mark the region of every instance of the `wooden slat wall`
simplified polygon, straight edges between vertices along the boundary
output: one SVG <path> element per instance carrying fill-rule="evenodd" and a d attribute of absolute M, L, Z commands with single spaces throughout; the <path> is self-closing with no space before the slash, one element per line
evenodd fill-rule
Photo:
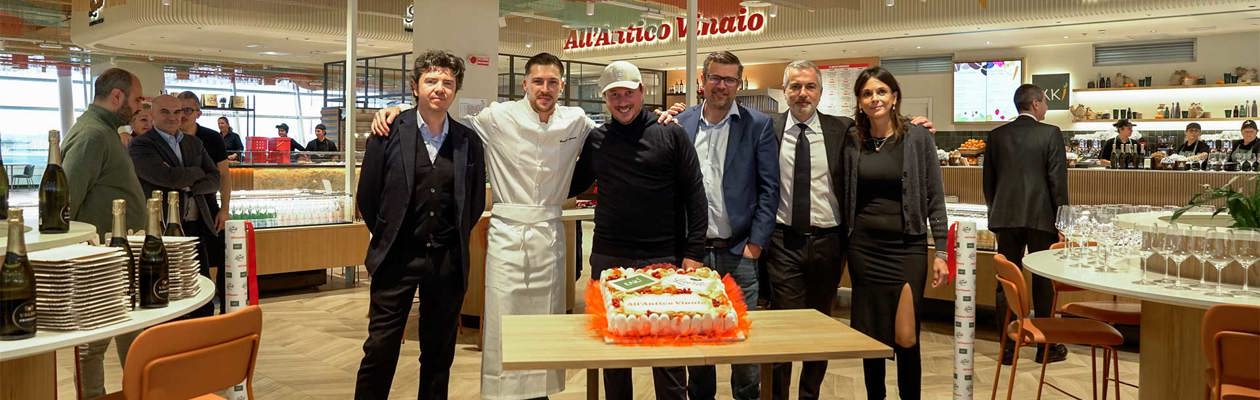
<path fill-rule="evenodd" d="M 364 261 L 370 238 L 367 228 L 362 222 L 346 224 L 258 229 L 255 234 L 258 274 L 263 275 L 361 265 Z"/>
<path fill-rule="evenodd" d="M 1068 169 L 1070 204 L 1092 205 L 1097 204 L 1173 205 L 1185 205 L 1194 194 L 1201 192 L 1203 183 L 1215 186 L 1223 185 L 1233 178 L 1241 176 L 1240 180 L 1258 175 L 1253 172 L 1206 172 L 1090 169 Z M 959 197 L 960 203 L 984 204 L 982 169 L 978 167 L 942 167 L 945 194 Z"/>

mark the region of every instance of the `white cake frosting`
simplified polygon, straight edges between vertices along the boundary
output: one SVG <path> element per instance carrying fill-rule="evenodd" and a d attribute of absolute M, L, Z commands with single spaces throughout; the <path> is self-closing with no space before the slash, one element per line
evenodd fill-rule
<path fill-rule="evenodd" d="M 634 337 L 665 337 L 720 334 L 735 329 L 738 325 L 738 316 L 717 273 L 707 268 L 690 270 L 676 269 L 671 266 L 652 266 L 642 269 L 615 268 L 604 271 L 599 285 L 604 302 L 609 332 L 619 336 Z"/>

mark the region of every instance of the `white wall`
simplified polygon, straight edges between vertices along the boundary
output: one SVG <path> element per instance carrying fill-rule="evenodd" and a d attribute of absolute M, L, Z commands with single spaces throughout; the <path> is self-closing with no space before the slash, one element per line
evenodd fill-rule
<path fill-rule="evenodd" d="M 1093 67 L 1093 44 L 1055 45 L 959 52 L 954 55 L 955 60 L 969 60 L 1023 58 L 1027 69 L 1025 80 L 1030 82 L 1032 74 L 1071 73 L 1071 88 L 1085 88 L 1090 80 L 1096 80 L 1100 73 L 1107 76 L 1123 73 L 1135 79 L 1151 76 L 1154 85 L 1167 85 L 1171 73 L 1180 68 L 1198 76 L 1206 76 L 1209 83 L 1222 79 L 1222 74 L 1240 66 L 1252 68 L 1260 67 L 1260 32 L 1239 33 L 1198 37 L 1196 62 L 1171 64 L 1152 64 L 1104 67 Z M 1097 111 L 1110 110 L 1123 104 L 1145 114 L 1142 118 L 1152 118 L 1158 104 L 1179 101 L 1185 110 L 1193 102 L 1203 102 L 1204 110 L 1212 113 L 1214 118 L 1224 117 L 1223 110 L 1246 100 L 1260 100 L 1260 86 L 1230 91 L 1213 90 L 1143 91 L 1116 93 L 1072 93 L 1071 104 L 1084 104 Z M 898 77 L 905 98 L 932 98 L 932 120 L 939 130 L 988 130 L 997 124 L 962 124 L 955 126 L 952 122 L 953 95 L 951 73 L 904 75 Z M 1050 111 L 1045 122 L 1057 125 L 1066 130 L 1111 130 L 1108 123 L 1073 123 L 1069 111 Z M 1141 123 L 1138 129 L 1177 130 L 1184 126 L 1184 122 Z M 1237 129 L 1238 122 L 1204 123 L 1205 129 Z"/>
<path fill-rule="evenodd" d="M 466 0 L 456 1 L 434 0 L 415 0 L 416 19 L 414 25 L 415 55 L 433 48 L 447 50 L 464 59 L 466 68 L 462 89 L 457 94 L 457 103 L 451 107 L 450 113 L 457 118 L 463 117 L 458 101 L 473 99 L 482 99 L 492 103 L 497 97 L 497 69 L 499 41 L 497 28 L 499 7 L 499 0 Z M 487 57 L 491 65 L 485 66 L 473 65 L 469 60 L 469 56 Z"/>

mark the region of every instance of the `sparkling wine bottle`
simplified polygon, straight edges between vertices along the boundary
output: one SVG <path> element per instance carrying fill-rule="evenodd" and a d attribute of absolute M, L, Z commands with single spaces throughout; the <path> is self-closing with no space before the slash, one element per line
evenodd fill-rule
<path fill-rule="evenodd" d="M 168 209 L 166 219 L 165 236 L 185 236 L 181 224 L 182 217 L 180 211 L 180 193 L 176 191 L 171 191 L 167 193 L 167 203 Z"/>
<path fill-rule="evenodd" d="M 0 340 L 15 340 L 28 338 L 35 335 L 37 326 L 36 285 L 33 269 L 26 254 L 22 210 L 17 208 L 8 210 L 8 236 L 3 264 L 0 268 Z"/>
<path fill-rule="evenodd" d="M 64 170 L 61 166 L 60 133 L 56 130 L 49 130 L 49 136 L 48 163 L 42 177 L 39 189 L 39 232 L 44 233 L 64 233 L 69 231 L 69 187 Z"/>
<path fill-rule="evenodd" d="M 149 199 L 147 204 L 148 218 L 145 240 L 141 249 L 139 264 L 140 308 L 159 308 L 166 307 L 169 302 L 169 265 L 166 250 L 162 239 L 161 220 L 161 201 L 157 199 Z"/>
<path fill-rule="evenodd" d="M 137 274 L 134 254 L 127 239 L 126 224 L 126 201 L 122 199 L 114 199 L 112 205 L 112 213 L 113 217 L 111 238 L 108 246 L 123 249 L 127 259 L 127 296 L 130 309 L 135 309 L 137 302 L 137 294 L 136 285 Z"/>

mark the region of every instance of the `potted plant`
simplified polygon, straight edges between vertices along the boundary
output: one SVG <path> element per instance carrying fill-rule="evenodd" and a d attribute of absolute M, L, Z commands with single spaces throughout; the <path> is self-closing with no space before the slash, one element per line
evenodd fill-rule
<path fill-rule="evenodd" d="M 1260 181 L 1255 176 L 1247 179 L 1251 184 L 1250 193 L 1240 192 L 1234 188 L 1234 183 L 1241 177 L 1235 177 L 1223 185 L 1215 188 L 1207 184 L 1203 184 L 1203 191 L 1193 196 L 1187 205 L 1175 211 L 1169 221 L 1175 222 L 1186 212 L 1198 206 L 1210 206 L 1214 207 L 1213 217 L 1227 210 L 1233 221 L 1232 228 L 1260 228 Z"/>

